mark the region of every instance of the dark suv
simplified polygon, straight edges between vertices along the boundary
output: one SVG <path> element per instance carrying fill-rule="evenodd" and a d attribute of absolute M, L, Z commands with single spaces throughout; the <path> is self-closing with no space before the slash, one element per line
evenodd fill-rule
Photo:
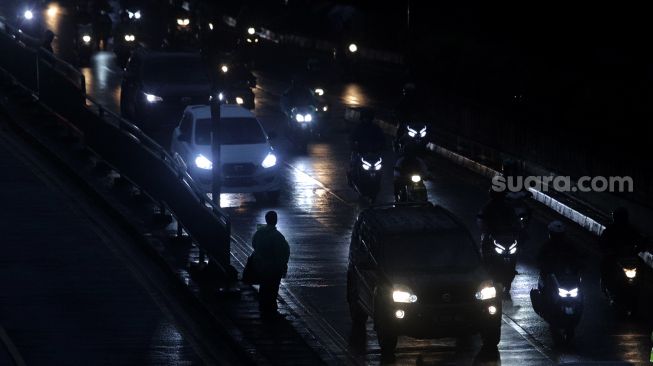
<path fill-rule="evenodd" d="M 126 68 L 121 87 L 120 106 L 122 116 L 131 120 L 142 128 L 149 131 L 167 127 L 171 130 L 179 121 L 185 108 L 189 105 L 208 104 L 212 86 L 207 68 L 199 53 L 171 52 L 156 52 L 140 49 L 132 55 Z"/>
<path fill-rule="evenodd" d="M 347 294 L 354 330 L 364 328 L 368 316 L 373 320 L 382 352 L 386 354 L 394 352 L 399 334 L 419 338 L 432 338 L 480 333 L 486 346 L 496 347 L 500 339 L 501 313 L 501 291 L 495 288 L 490 278 L 483 268 L 480 253 L 469 232 L 448 210 L 428 203 L 411 203 L 370 207 L 362 212 L 355 223 L 350 246 L 347 279 Z"/>

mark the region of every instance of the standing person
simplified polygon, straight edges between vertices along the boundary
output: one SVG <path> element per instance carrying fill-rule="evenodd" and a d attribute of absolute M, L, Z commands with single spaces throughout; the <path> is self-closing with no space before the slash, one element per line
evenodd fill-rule
<path fill-rule="evenodd" d="M 260 275 L 259 302 L 259 309 L 262 318 L 273 318 L 278 316 L 277 307 L 277 299 L 279 287 L 281 279 L 287 273 L 287 265 L 289 258 L 289 246 L 285 238 L 276 228 L 277 221 L 278 217 L 276 211 L 268 211 L 265 216 L 266 225 L 256 231 L 252 240 L 252 245 L 254 249 L 254 263 Z"/>

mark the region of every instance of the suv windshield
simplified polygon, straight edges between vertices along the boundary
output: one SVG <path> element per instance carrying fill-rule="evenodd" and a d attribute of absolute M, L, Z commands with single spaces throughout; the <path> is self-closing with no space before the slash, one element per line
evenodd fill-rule
<path fill-rule="evenodd" d="M 261 144 L 266 142 L 266 138 L 258 122 L 255 118 L 222 118 L 220 127 L 222 133 L 221 144 L 227 145 Z M 197 145 L 209 145 L 211 142 L 211 119 L 198 119 L 196 122 L 195 139 Z"/>
<path fill-rule="evenodd" d="M 199 56 L 175 56 L 173 57 L 158 57 L 146 59 L 144 63 L 143 70 L 144 74 L 143 77 L 145 81 L 169 84 L 205 84 L 210 82 L 206 72 L 204 64 Z"/>
<path fill-rule="evenodd" d="M 480 266 L 480 257 L 474 245 L 463 232 L 456 231 L 447 233 L 434 233 L 412 234 L 389 237 L 383 245 L 383 251 L 381 261 L 388 270 L 418 271 L 444 269 L 471 269 Z"/>

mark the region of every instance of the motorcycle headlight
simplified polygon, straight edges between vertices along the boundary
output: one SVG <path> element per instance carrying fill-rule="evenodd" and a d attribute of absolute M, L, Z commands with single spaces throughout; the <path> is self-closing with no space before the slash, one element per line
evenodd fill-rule
<path fill-rule="evenodd" d="M 247 38 L 247 42 L 250 43 L 252 43 L 252 39 L 251 38 Z"/>
<path fill-rule="evenodd" d="M 27 20 L 32 20 L 34 16 L 33 12 L 30 10 L 25 10 L 23 14 L 23 17 Z"/>
<path fill-rule="evenodd" d="M 204 156 L 200 154 L 200 155 L 196 157 L 195 162 L 195 164 L 199 169 L 208 170 L 212 169 L 212 162 Z"/>
<path fill-rule="evenodd" d="M 415 303 L 418 299 L 415 294 L 413 294 L 411 290 L 404 286 L 398 286 L 393 289 L 392 297 L 394 302 L 399 303 Z"/>
<path fill-rule="evenodd" d="M 635 268 L 623 268 L 624 273 L 625 275 L 628 279 L 632 279 L 636 278 L 637 274 L 637 269 Z"/>
<path fill-rule="evenodd" d="M 229 67 L 226 65 L 221 65 L 220 69 L 223 73 L 227 73 L 229 71 Z"/>
<path fill-rule="evenodd" d="M 559 296 L 562 297 L 570 297 L 574 298 L 578 296 L 578 288 L 573 288 L 575 289 L 568 290 L 561 288 L 559 288 Z"/>
<path fill-rule="evenodd" d="M 189 25 L 190 24 L 190 20 L 187 18 L 179 18 L 176 20 L 178 25 L 184 27 Z"/>
<path fill-rule="evenodd" d="M 91 42 L 91 36 L 86 34 L 82 36 L 82 41 L 87 44 Z"/>
<path fill-rule="evenodd" d="M 247 29 L 247 33 L 250 35 L 254 35 L 256 31 L 254 27 L 250 27 Z"/>
<path fill-rule="evenodd" d="M 379 170 L 382 168 L 382 159 L 380 158 L 374 165 L 374 169 L 378 171 Z"/>
<path fill-rule="evenodd" d="M 159 96 L 154 95 L 152 94 L 144 93 L 146 100 L 149 103 L 155 103 L 163 101 L 163 99 Z"/>
<path fill-rule="evenodd" d="M 259 41 L 258 37 L 257 39 L 256 37 L 254 40 L 255 43 L 258 43 Z"/>
<path fill-rule="evenodd" d="M 408 135 L 411 137 L 415 137 L 417 135 L 417 131 L 408 126 L 407 125 Z"/>
<path fill-rule="evenodd" d="M 138 19 L 137 20 L 141 19 L 141 12 L 139 11 L 137 11 L 134 13 L 133 14 L 134 19 Z"/>
<path fill-rule="evenodd" d="M 363 169 L 367 171 L 371 169 L 370 168 L 373 166 L 370 163 L 361 158 L 362 166 Z"/>
<path fill-rule="evenodd" d="M 491 284 L 486 283 L 481 285 L 479 291 L 476 292 L 475 297 L 478 300 L 487 300 L 491 299 L 496 298 L 497 292 L 495 287 Z"/>
<path fill-rule="evenodd" d="M 424 127 L 419 133 L 422 138 L 426 136 L 427 132 L 426 131 L 426 127 Z"/>
<path fill-rule="evenodd" d="M 240 105 L 244 104 L 244 102 L 243 98 L 239 97 L 235 97 L 237 98 L 235 99 L 237 104 Z"/>
<path fill-rule="evenodd" d="M 324 89 L 320 88 L 316 88 L 314 91 L 316 95 L 321 96 L 323 96 L 325 92 L 324 93 Z"/>
<path fill-rule="evenodd" d="M 504 253 L 506 248 L 498 243 L 495 239 L 494 241 L 495 250 L 498 254 L 502 254 Z"/>
<path fill-rule="evenodd" d="M 214 29 L 213 23 L 209 22 L 208 25 L 209 29 L 212 30 Z"/>
<path fill-rule="evenodd" d="M 275 166 L 277 162 L 277 159 L 275 155 L 271 153 L 268 153 L 268 154 L 265 158 L 261 164 L 263 168 L 269 168 Z"/>
<path fill-rule="evenodd" d="M 324 105 L 326 106 L 323 106 L 322 110 L 325 112 L 329 111 L 328 110 L 328 106 Z"/>
<path fill-rule="evenodd" d="M 135 40 L 135 36 L 132 34 L 125 34 L 124 39 L 125 41 L 130 42 L 134 42 Z"/>
<path fill-rule="evenodd" d="M 299 122 L 303 122 L 305 121 L 304 116 L 305 115 L 300 114 L 296 114 L 295 117 L 296 121 Z"/>
<path fill-rule="evenodd" d="M 411 181 L 415 183 L 417 183 L 421 181 L 421 176 L 419 175 L 412 175 L 411 177 Z"/>
<path fill-rule="evenodd" d="M 511 254 L 515 254 L 517 251 L 517 241 L 515 240 L 511 246 L 509 248 L 509 253 Z"/>

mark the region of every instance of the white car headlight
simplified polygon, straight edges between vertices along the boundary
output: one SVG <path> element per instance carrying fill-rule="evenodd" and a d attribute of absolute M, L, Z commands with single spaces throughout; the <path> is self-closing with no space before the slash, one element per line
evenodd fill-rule
<path fill-rule="evenodd" d="M 578 296 L 578 288 L 573 288 L 575 289 L 568 290 L 561 288 L 559 288 L 559 296 L 562 297 L 572 297 L 574 298 Z"/>
<path fill-rule="evenodd" d="M 636 278 L 637 274 L 637 268 L 623 268 L 624 273 L 625 275 L 628 279 L 632 279 Z"/>
<path fill-rule="evenodd" d="M 221 101 L 225 100 L 224 99 L 224 95 L 221 91 L 218 95 L 218 99 Z"/>
<path fill-rule="evenodd" d="M 207 170 L 213 169 L 212 162 L 204 156 L 200 154 L 200 155 L 196 157 L 195 161 L 195 165 L 200 169 Z"/>
<path fill-rule="evenodd" d="M 268 153 L 268 154 L 265 158 L 261 164 L 263 168 L 269 168 L 275 166 L 277 162 L 277 159 L 275 155 L 271 153 Z"/>
<path fill-rule="evenodd" d="M 486 285 L 481 288 L 475 295 L 476 299 L 479 300 L 486 300 L 495 298 L 497 294 L 496 288 L 494 286 Z"/>
<path fill-rule="evenodd" d="M 91 36 L 87 34 L 86 34 L 82 36 L 82 41 L 87 44 L 91 42 Z"/>
<path fill-rule="evenodd" d="M 150 103 L 154 103 L 163 101 L 163 99 L 159 96 L 154 95 L 152 94 L 144 93 L 146 100 Z"/>
<path fill-rule="evenodd" d="M 237 104 L 240 105 L 244 104 L 244 102 L 243 98 L 239 97 L 236 97 L 235 99 Z"/>
<path fill-rule="evenodd" d="M 411 181 L 415 183 L 417 183 L 421 181 L 421 176 L 419 175 L 412 175 L 411 177 Z"/>
<path fill-rule="evenodd" d="M 409 290 L 410 289 L 403 287 L 399 287 L 401 288 L 394 289 L 393 292 L 392 297 L 393 295 L 393 301 L 399 303 L 413 303 L 417 301 L 418 297 Z"/>
<path fill-rule="evenodd" d="M 314 91 L 316 95 L 321 96 L 323 96 L 325 92 L 324 89 L 320 88 L 316 88 Z"/>

